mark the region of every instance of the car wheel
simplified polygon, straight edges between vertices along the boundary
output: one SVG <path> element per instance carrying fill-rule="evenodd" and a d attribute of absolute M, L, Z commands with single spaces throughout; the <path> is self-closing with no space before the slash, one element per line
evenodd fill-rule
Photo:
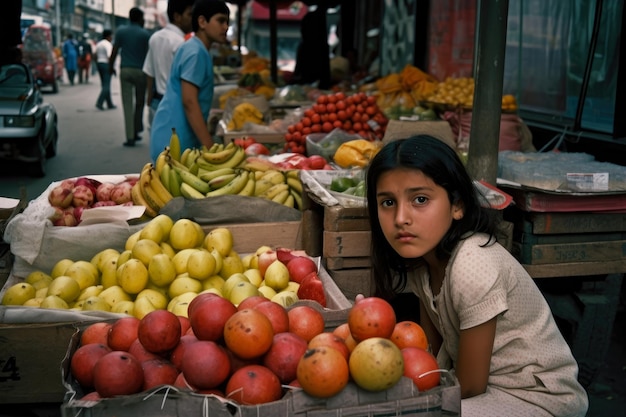
<path fill-rule="evenodd" d="M 46 152 L 43 141 L 44 139 L 44 130 L 42 129 L 37 137 L 33 143 L 31 150 L 32 156 L 36 159 L 30 163 L 29 170 L 30 175 L 36 177 L 41 177 L 45 176 L 45 172 Z"/>
<path fill-rule="evenodd" d="M 49 144 L 47 145 L 46 150 L 46 158 L 51 158 L 55 156 L 56 156 L 57 152 L 58 136 L 58 130 L 56 126 L 56 122 L 55 120 L 55 125 L 53 129 L 52 136 Z"/>

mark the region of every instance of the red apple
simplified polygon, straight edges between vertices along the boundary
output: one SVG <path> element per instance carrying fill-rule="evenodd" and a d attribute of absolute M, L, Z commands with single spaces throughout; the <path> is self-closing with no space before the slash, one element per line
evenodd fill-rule
<path fill-rule="evenodd" d="M 142 362 L 141 364 L 144 374 L 143 391 L 161 385 L 173 385 L 179 373 L 178 369 L 170 362 L 163 358 L 158 359 L 153 359 Z"/>
<path fill-rule="evenodd" d="M 109 347 L 103 344 L 97 343 L 91 343 L 82 346 L 77 349 L 72 356 L 70 366 L 72 375 L 81 386 L 85 388 L 93 388 L 93 372 L 94 366 L 99 359 L 112 351 Z"/>
<path fill-rule="evenodd" d="M 89 207 L 93 204 L 95 196 L 94 193 L 90 187 L 86 185 L 76 185 L 73 191 L 73 195 L 72 204 L 75 207 Z"/>
<path fill-rule="evenodd" d="M 192 343 L 186 347 L 182 362 L 182 371 L 189 384 L 200 389 L 207 389 L 216 388 L 226 380 L 230 374 L 231 368 L 229 357 L 224 348 L 212 341 L 207 341 L 199 340 L 198 342 Z"/>
<path fill-rule="evenodd" d="M 109 332 L 107 343 L 110 348 L 116 351 L 128 351 L 131 345 L 138 336 L 139 319 L 135 317 L 122 317 L 113 323 Z"/>
<path fill-rule="evenodd" d="M 310 257 L 297 256 L 292 259 L 287 265 L 291 280 L 296 282 L 301 283 L 306 276 L 313 272 L 317 273 L 318 269 L 316 264 Z"/>
<path fill-rule="evenodd" d="M 289 330 L 289 319 L 287 311 L 283 306 L 279 304 L 269 300 L 260 303 L 253 308 L 258 311 L 259 311 L 265 315 L 270 321 L 274 330 L 274 334 L 285 332 Z"/>
<path fill-rule="evenodd" d="M 231 316 L 237 312 L 237 309 L 233 303 L 226 299 L 216 295 L 203 297 L 211 293 L 205 293 L 195 297 L 190 304 L 188 309 L 189 319 L 195 336 L 200 340 L 216 341 L 222 339 L 224 326 L 226 322 Z M 199 296 L 204 298 L 194 305 L 194 302 Z"/>
<path fill-rule="evenodd" d="M 121 351 L 112 351 L 99 359 L 94 366 L 94 385 L 101 397 L 106 398 L 112 397 L 118 395 L 128 395 L 140 392 L 143 386 L 144 376 L 141 364 L 136 358 L 127 352 Z"/>
<path fill-rule="evenodd" d="M 49 203 L 53 206 L 61 208 L 66 208 L 70 206 L 73 199 L 73 195 L 72 188 L 67 188 L 61 185 L 60 185 L 53 188 L 50 192 L 48 196 Z"/>
<path fill-rule="evenodd" d="M 297 377 L 297 367 L 301 358 L 307 350 L 307 342 L 301 337 L 293 333 L 287 332 L 283 332 L 274 335 L 272 346 L 268 352 L 263 356 L 263 365 L 276 374 L 283 385 L 288 383 Z"/>
<path fill-rule="evenodd" d="M 182 361 L 185 354 L 186 349 L 189 344 L 199 341 L 194 335 L 186 335 L 188 334 L 181 336 L 180 340 L 178 344 L 170 354 L 170 361 L 178 368 L 176 369 L 182 370 Z"/>
<path fill-rule="evenodd" d="M 439 368 L 436 358 L 430 353 L 423 349 L 415 347 L 407 347 L 401 350 L 404 362 L 404 375 L 412 380 L 420 391 L 425 391 L 439 385 L 440 379 L 440 372 L 437 371 Z"/>
<path fill-rule="evenodd" d="M 154 359 L 159 359 L 163 357 L 155 353 L 147 351 L 139 339 L 135 339 L 135 341 L 129 346 L 128 352 L 134 356 L 138 360 L 141 362 Z"/>
<path fill-rule="evenodd" d="M 138 338 L 147 351 L 155 353 L 163 353 L 168 352 L 175 348 L 179 341 L 181 336 L 181 325 L 177 316 L 173 313 L 167 310 L 158 309 L 146 314 L 140 321 L 138 329 Z"/>
<path fill-rule="evenodd" d="M 84 345 L 92 343 L 99 343 L 107 345 L 108 343 L 108 334 L 111 327 L 111 323 L 101 322 L 97 322 L 92 324 L 85 328 L 81 334 L 80 344 Z"/>
<path fill-rule="evenodd" d="M 253 405 L 266 403 L 279 400 L 282 396 L 282 389 L 280 381 L 276 375 L 265 366 L 257 365 L 249 365 L 238 370 L 230 377 L 225 390 L 226 397 L 241 404 L 248 405 Z"/>
<path fill-rule="evenodd" d="M 181 316 L 177 316 L 181 326 L 181 336 L 184 335 L 191 326 L 190 322 L 188 318 L 189 317 Z"/>
<path fill-rule="evenodd" d="M 246 298 L 237 306 L 237 310 L 239 311 L 243 310 L 247 308 L 253 308 L 257 305 L 263 302 L 270 301 L 265 297 L 261 295 L 254 295 Z"/>
<path fill-rule="evenodd" d="M 110 201 L 111 199 L 111 193 L 114 188 L 115 188 L 115 184 L 106 182 L 100 185 L 96 190 L 96 199 L 101 202 L 104 201 Z"/>
<path fill-rule="evenodd" d="M 265 276 L 265 272 L 269 266 L 277 259 L 277 255 L 276 251 L 272 250 L 268 250 L 258 255 L 258 268 L 262 275 Z"/>
<path fill-rule="evenodd" d="M 311 155 L 308 157 L 308 161 L 311 169 L 316 170 L 322 170 L 326 166 L 328 162 L 323 156 L 319 155 Z"/>

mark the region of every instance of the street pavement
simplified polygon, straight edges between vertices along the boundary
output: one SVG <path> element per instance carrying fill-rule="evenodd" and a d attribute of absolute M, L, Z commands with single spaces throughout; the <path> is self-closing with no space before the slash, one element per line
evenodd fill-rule
<path fill-rule="evenodd" d="M 59 138 L 57 155 L 46 162 L 46 176 L 42 178 L 29 177 L 23 164 L 3 161 L 0 166 L 0 197 L 19 198 L 22 186 L 26 189 L 28 201 L 36 198 L 53 182 L 76 176 L 102 174 L 120 174 L 137 173 L 146 162 L 150 161 L 149 150 L 149 138 L 147 120 L 147 108 L 144 112 L 145 123 L 142 141 L 136 143 L 135 147 L 122 146 L 125 139 L 123 115 L 120 91 L 119 78 L 113 77 L 111 85 L 113 102 L 118 108 L 111 110 L 98 110 L 94 105 L 101 89 L 98 74 L 91 76 L 88 84 L 76 84 L 72 86 L 66 82 L 60 85 L 59 94 L 53 94 L 44 89 L 44 100 L 55 105 L 59 119 L 58 124 Z"/>

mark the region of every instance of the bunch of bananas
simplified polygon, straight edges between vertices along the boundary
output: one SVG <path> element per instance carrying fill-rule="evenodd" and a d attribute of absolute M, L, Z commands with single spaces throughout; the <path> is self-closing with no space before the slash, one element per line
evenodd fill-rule
<path fill-rule="evenodd" d="M 237 105 L 233 110 L 231 119 L 228 123 L 227 128 L 230 131 L 238 131 L 243 129 L 244 124 L 248 122 L 256 124 L 264 124 L 264 117 L 262 112 L 257 107 L 252 104 L 247 102 L 244 102 Z"/>
<path fill-rule="evenodd" d="M 170 145 L 161 152 L 154 164 L 148 162 L 141 171 L 140 178 L 132 192 L 134 203 L 144 205 L 148 216 L 155 217 L 163 206 L 173 198 L 179 196 L 190 199 L 197 199 L 222 195 L 237 195 L 259 197 L 293 208 L 302 209 L 302 195 L 303 189 L 297 170 L 284 171 L 273 169 L 271 165 L 257 161 L 247 161 L 244 149 L 231 142 L 227 145 L 215 144 L 209 149 L 199 148 L 185 149 L 177 159 L 171 150 L 176 148 L 178 139 L 174 131 Z"/>

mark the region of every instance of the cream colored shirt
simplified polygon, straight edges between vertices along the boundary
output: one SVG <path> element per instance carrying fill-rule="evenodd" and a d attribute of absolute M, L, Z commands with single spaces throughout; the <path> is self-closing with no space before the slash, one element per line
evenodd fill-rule
<path fill-rule="evenodd" d="M 155 83 L 156 91 L 161 95 L 165 94 L 166 89 L 175 52 L 185 42 L 185 35 L 181 29 L 172 23 L 168 23 L 165 27 L 155 33 L 150 37 L 149 44 L 149 48 L 142 68 L 143 72 L 155 79 Z"/>
<path fill-rule="evenodd" d="M 539 407 L 556 416 L 584 416 L 588 406 L 588 400 L 585 390 L 577 381 L 578 367 L 569 347 L 560 332 L 553 318 L 550 308 L 531 277 L 515 258 L 498 243 L 483 247 L 488 238 L 486 234 L 477 234 L 460 242 L 449 260 L 440 294 L 433 298 L 426 268 L 422 268 L 409 276 L 409 288 L 425 303 L 427 312 L 443 338 L 443 343 L 438 359 L 441 367 L 452 368 L 458 357 L 460 330 L 471 328 L 497 317 L 497 324 L 488 383 L 489 387 L 515 396 L 530 407 L 526 410 L 519 410 L 520 415 L 532 415 L 533 408 Z M 499 410 L 483 410 L 483 415 L 490 415 Z"/>

